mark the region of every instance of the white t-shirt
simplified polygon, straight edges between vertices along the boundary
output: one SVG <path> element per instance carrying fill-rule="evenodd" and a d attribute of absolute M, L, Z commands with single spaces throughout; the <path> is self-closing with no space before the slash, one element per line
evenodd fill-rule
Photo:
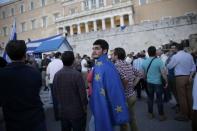
<path fill-rule="evenodd" d="M 129 64 L 131 64 L 132 60 L 132 58 L 128 57 L 126 57 L 125 61 Z"/>
<path fill-rule="evenodd" d="M 49 63 L 46 70 L 46 74 L 49 75 L 49 83 L 52 84 L 53 82 L 54 77 L 57 72 L 62 68 L 63 68 L 63 64 L 62 60 L 58 59 L 55 59 Z"/>
<path fill-rule="evenodd" d="M 194 79 L 193 90 L 193 110 L 197 110 L 197 72 Z"/>
<path fill-rule="evenodd" d="M 88 70 L 87 66 L 86 68 L 87 62 L 85 59 L 82 59 L 81 64 L 81 71 L 83 72 L 87 72 Z"/>

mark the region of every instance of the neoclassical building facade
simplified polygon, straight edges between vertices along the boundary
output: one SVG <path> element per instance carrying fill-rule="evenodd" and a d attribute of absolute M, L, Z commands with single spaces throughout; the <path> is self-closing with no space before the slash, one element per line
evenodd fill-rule
<path fill-rule="evenodd" d="M 77 2 L 69 1 L 64 1 L 62 4 L 64 17 L 57 19 L 56 24 L 57 22 L 57 27 L 61 33 L 61 31 L 62 31 L 71 36 L 75 34 L 87 33 L 89 32 L 103 30 L 109 29 L 117 27 L 121 27 L 124 28 L 124 26 L 128 25 L 132 25 L 134 24 L 133 13 L 133 5 L 132 1 L 128 0 L 129 1 L 119 1 L 115 3 L 115 1 L 97 0 L 90 0 L 86 1 L 75 1 Z M 68 8 L 75 9 L 73 13 L 74 14 L 68 14 Z M 95 2 L 94 4 L 91 2 Z"/>

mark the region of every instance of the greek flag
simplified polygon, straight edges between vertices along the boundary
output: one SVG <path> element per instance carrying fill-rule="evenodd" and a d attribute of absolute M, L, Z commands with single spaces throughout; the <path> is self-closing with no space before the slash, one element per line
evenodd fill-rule
<path fill-rule="evenodd" d="M 16 27 L 16 19 L 14 19 L 12 27 L 12 30 L 10 35 L 9 40 L 17 40 Z"/>
<path fill-rule="evenodd" d="M 17 40 L 16 27 L 16 20 L 14 17 L 14 19 L 11 32 L 10 34 L 9 41 L 12 40 Z M 11 61 L 6 52 L 5 50 L 3 56 L 3 57 L 9 64 Z"/>

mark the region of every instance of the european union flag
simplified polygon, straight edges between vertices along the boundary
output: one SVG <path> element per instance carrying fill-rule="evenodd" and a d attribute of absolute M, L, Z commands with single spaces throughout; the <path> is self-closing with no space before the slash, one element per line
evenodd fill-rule
<path fill-rule="evenodd" d="M 122 82 L 121 83 L 120 77 L 114 65 L 109 60 L 106 55 L 102 55 L 95 64 L 93 76 L 92 89 L 92 94 L 90 100 L 90 104 L 92 112 L 94 116 L 95 127 L 95 131 L 113 131 L 113 126 L 129 122 L 129 118 L 128 109 L 126 103 L 125 95 L 124 94 Z"/>

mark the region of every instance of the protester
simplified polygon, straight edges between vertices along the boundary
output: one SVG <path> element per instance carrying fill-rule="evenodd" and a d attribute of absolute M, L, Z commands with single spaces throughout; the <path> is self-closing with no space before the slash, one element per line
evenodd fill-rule
<path fill-rule="evenodd" d="M 173 94 L 176 101 L 175 107 L 174 105 L 173 107 L 171 108 L 176 110 L 175 111 L 177 114 L 179 111 L 179 102 L 177 94 L 176 85 L 174 72 L 174 68 L 170 68 L 172 69 L 168 69 L 168 87 L 170 91 L 171 89 L 172 94 Z M 175 45 L 177 45 L 176 41 L 175 43 L 174 41 L 173 44 L 174 45 L 170 47 L 170 49 L 168 53 L 168 59 L 166 61 L 166 66 L 167 66 L 172 58 L 172 56 L 176 54 L 177 53 L 177 49 L 176 46 L 174 46 Z"/>
<path fill-rule="evenodd" d="M 48 57 L 47 54 L 43 54 L 43 58 L 41 62 L 41 66 L 42 78 L 42 86 L 43 86 L 45 91 L 48 90 L 48 87 L 46 83 L 46 69 L 48 65 L 51 61 Z"/>
<path fill-rule="evenodd" d="M 113 129 L 115 125 L 123 124 L 129 122 L 129 117 L 128 110 L 126 104 L 126 100 L 124 95 L 123 86 L 119 75 L 115 67 L 111 61 L 108 58 L 107 54 L 109 47 L 108 43 L 105 40 L 99 39 L 93 43 L 93 50 L 92 54 L 93 58 L 97 60 L 95 64 L 93 74 L 92 89 L 92 93 L 90 99 L 91 110 L 93 114 L 92 119 L 93 121 L 94 119 L 95 128 L 91 131 L 95 130 L 96 131 L 112 131 L 115 129 Z"/>
<path fill-rule="evenodd" d="M 52 102 L 53 100 L 54 114 L 56 122 L 58 119 L 59 121 L 59 117 L 57 107 L 58 105 L 55 97 L 53 93 L 53 88 L 52 90 L 53 86 L 53 80 L 55 75 L 59 70 L 63 68 L 63 64 L 61 58 L 60 60 L 61 54 L 60 52 L 56 52 L 54 55 L 55 58 L 49 63 L 46 70 L 46 74 L 48 78 L 50 87 L 51 88 Z"/>
<path fill-rule="evenodd" d="M 183 47 L 180 43 L 178 46 L 177 44 L 178 52 L 174 55 L 173 55 L 168 65 L 166 66 L 170 69 L 174 68 L 175 77 L 176 83 L 176 89 L 178 94 L 178 98 L 180 106 L 180 110 L 179 114 L 175 117 L 175 120 L 180 121 L 187 121 L 191 118 L 192 104 L 192 91 L 191 84 L 192 78 L 196 70 L 196 67 L 193 60 L 193 57 L 188 53 L 183 50 Z"/>
<path fill-rule="evenodd" d="M 156 49 L 154 46 L 150 46 L 148 49 L 148 53 L 150 57 L 145 60 L 144 61 L 142 65 L 143 70 L 147 80 L 148 99 L 148 114 L 150 119 L 154 118 L 155 117 L 153 112 L 154 94 L 156 91 L 157 101 L 159 115 L 159 119 L 160 121 L 164 121 L 166 118 L 165 113 L 164 115 L 163 102 L 162 97 L 163 89 L 167 88 L 168 83 L 164 65 L 160 58 L 157 58 L 156 55 Z M 165 81 L 165 85 L 163 88 L 162 83 L 162 77 Z"/>
<path fill-rule="evenodd" d="M 4 68 L 0 69 L 0 77 L 1 81 L 0 92 L 0 98 L 2 102 L 3 111 L 6 125 L 6 131 L 46 131 L 46 129 L 44 113 L 41 100 L 40 99 L 39 92 L 42 85 L 42 81 L 40 73 L 35 69 L 25 64 L 26 50 L 27 48 L 24 40 L 17 40 L 15 41 L 9 41 L 6 47 L 6 51 L 12 62 L 9 64 Z"/>
<path fill-rule="evenodd" d="M 192 131 L 196 131 L 197 129 L 197 74 L 196 74 L 194 79 L 193 92 L 193 107 L 192 122 Z"/>
<path fill-rule="evenodd" d="M 60 113 L 60 117 L 62 129 L 62 131 L 85 131 L 86 123 L 86 112 L 87 100 L 85 84 L 82 76 L 81 73 L 72 68 L 72 65 L 74 61 L 74 56 L 73 52 L 69 51 L 67 51 L 62 54 L 62 59 L 64 66 L 61 70 L 56 73 L 54 79 L 53 84 L 54 96 L 56 97 L 58 104 L 59 109 L 58 110 Z"/>
<path fill-rule="evenodd" d="M 133 59 L 133 68 L 134 68 L 139 72 L 143 72 L 142 65 L 142 64 L 144 60 L 143 56 L 144 57 L 141 53 L 138 53 L 137 57 L 134 61 Z M 137 84 L 135 88 L 137 91 L 137 98 L 140 99 L 141 99 L 141 90 L 144 89 L 146 90 L 146 83 L 143 77 L 142 77 L 138 83 Z"/>
<path fill-rule="evenodd" d="M 82 70 L 81 65 L 81 57 L 79 53 L 77 53 L 75 59 L 73 66 L 77 71 L 81 72 L 81 68 Z"/>
<path fill-rule="evenodd" d="M 115 66 L 118 71 L 120 75 L 120 77 L 124 86 L 124 90 L 126 98 L 127 98 L 127 102 L 129 110 L 129 113 L 131 121 L 129 122 L 130 128 L 133 131 L 138 131 L 138 130 L 135 113 L 135 112 L 136 94 L 134 88 L 137 84 L 142 76 L 142 73 L 139 72 L 129 64 L 125 61 L 126 54 L 124 49 L 122 48 L 115 48 L 112 56 L 112 60 L 116 61 L 115 62 Z M 121 125 L 121 131 L 128 131 L 129 129 L 128 124 L 125 124 Z"/>

